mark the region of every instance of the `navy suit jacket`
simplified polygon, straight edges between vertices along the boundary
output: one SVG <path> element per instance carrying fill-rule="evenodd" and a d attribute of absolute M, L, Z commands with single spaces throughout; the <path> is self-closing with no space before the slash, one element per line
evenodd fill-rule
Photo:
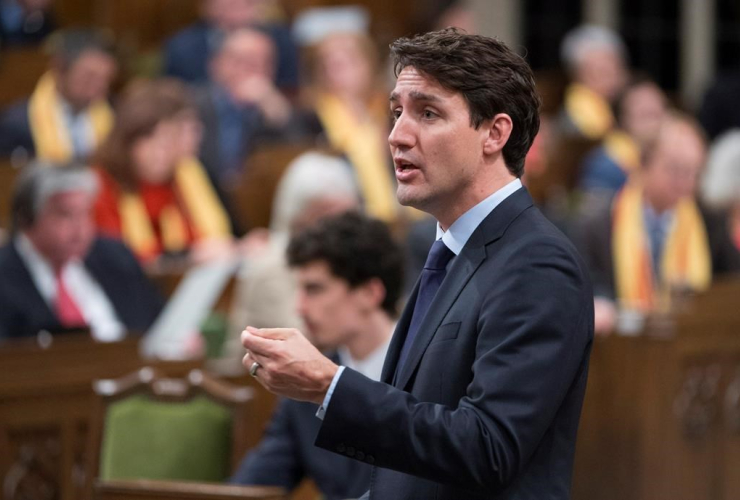
<path fill-rule="evenodd" d="M 3 110 L 0 114 L 0 156 L 6 157 L 11 155 L 17 148 L 21 148 L 26 151 L 29 158 L 35 156 L 35 147 L 32 135 L 28 113 L 28 105 L 29 101 L 27 99 L 11 105 Z"/>
<path fill-rule="evenodd" d="M 571 244 L 534 206 L 526 190 L 522 188 L 502 202 L 476 229 L 459 255 L 455 258 L 419 330 L 404 365 L 393 386 L 397 360 L 407 332 L 418 287 L 413 292 L 399 322 L 386 358 L 381 382 L 375 382 L 348 368 L 338 381 L 315 444 L 321 447 L 375 465 L 371 479 L 370 498 L 380 500 L 423 499 L 452 500 L 466 499 L 533 500 L 569 498 L 576 434 L 587 378 L 588 362 L 593 335 L 593 297 L 587 269 Z"/>
<path fill-rule="evenodd" d="M 327 500 L 339 500 L 358 497 L 368 490 L 371 469 L 370 465 L 349 459 L 316 447 L 314 444 L 321 422 L 315 415 L 319 407 L 315 404 L 282 399 L 260 444 L 246 455 L 232 479 L 234 483 L 250 485 L 256 484 L 263 485 L 280 486 L 290 491 L 297 487 L 305 477 L 310 477 Z"/>
<path fill-rule="evenodd" d="M 112 304 L 119 319 L 129 331 L 141 333 L 145 332 L 155 319 L 162 306 L 162 300 L 153 285 L 147 279 L 133 254 L 121 243 L 112 239 L 98 238 L 93 244 L 84 262 L 86 268 L 99 284 Z M 0 249 L 0 325 L 0 340 L 34 336 L 41 330 L 59 332 L 64 330 L 55 314 L 43 298 L 16 248 L 15 243 L 11 242 Z"/>

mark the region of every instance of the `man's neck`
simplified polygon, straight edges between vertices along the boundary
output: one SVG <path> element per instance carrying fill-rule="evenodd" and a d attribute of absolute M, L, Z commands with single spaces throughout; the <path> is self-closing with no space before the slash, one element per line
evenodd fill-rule
<path fill-rule="evenodd" d="M 517 178 L 507 171 L 505 173 L 492 174 L 488 182 L 484 182 L 477 183 L 477 189 L 470 191 L 467 196 L 454 206 L 439 214 L 431 213 L 439 221 L 441 228 L 445 231 L 458 219 L 469 210 Z"/>
<path fill-rule="evenodd" d="M 346 345 L 347 349 L 354 360 L 362 361 L 369 356 L 389 340 L 393 329 L 394 321 L 384 310 L 379 310 L 370 314 L 367 321 L 363 325 Z"/>

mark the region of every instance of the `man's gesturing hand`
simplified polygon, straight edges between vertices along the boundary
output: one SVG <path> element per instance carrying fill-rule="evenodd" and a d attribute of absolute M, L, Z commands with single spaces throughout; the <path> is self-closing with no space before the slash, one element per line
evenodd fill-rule
<path fill-rule="evenodd" d="M 255 361 L 260 365 L 255 376 L 265 388 L 276 394 L 298 400 L 321 404 L 334 376 L 339 367 L 320 353 L 298 330 L 289 328 L 263 329 L 248 327 L 241 334 L 242 343 L 248 351 L 242 362 L 248 370 Z"/>

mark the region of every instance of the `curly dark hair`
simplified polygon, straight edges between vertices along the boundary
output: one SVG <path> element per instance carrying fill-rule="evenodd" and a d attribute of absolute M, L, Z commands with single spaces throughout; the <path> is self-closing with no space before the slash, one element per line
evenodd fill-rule
<path fill-rule="evenodd" d="M 503 149 L 503 156 L 508 169 L 515 176 L 522 177 L 525 157 L 539 129 L 539 111 L 541 100 L 535 88 L 533 73 L 527 62 L 502 42 L 494 38 L 468 34 L 456 28 L 449 28 L 409 38 L 400 38 L 390 45 L 392 59 L 396 76 L 408 65 L 437 81 L 443 87 L 461 94 L 468 105 L 472 127 L 476 128 L 500 112 L 509 115 L 513 123 L 512 133 Z"/>
<path fill-rule="evenodd" d="M 370 218 L 357 212 L 349 212 L 336 216 L 328 217 L 292 237 L 287 250 L 287 259 L 291 267 L 303 266 L 316 261 L 323 261 L 327 263 L 333 275 L 348 282 L 350 287 L 357 287 L 374 278 L 380 279 L 384 286 L 386 292 L 382 305 L 383 310 L 393 317 L 397 314 L 397 304 L 401 292 L 403 276 L 403 254 L 401 248 L 394 240 L 386 224 L 379 220 Z"/>

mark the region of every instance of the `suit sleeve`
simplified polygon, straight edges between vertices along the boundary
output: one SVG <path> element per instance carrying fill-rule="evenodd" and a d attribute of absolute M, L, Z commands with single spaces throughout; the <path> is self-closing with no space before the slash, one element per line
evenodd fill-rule
<path fill-rule="evenodd" d="M 352 447 L 354 454 L 358 449 L 377 466 L 451 485 L 484 491 L 500 491 L 523 469 L 539 446 L 550 446 L 542 440 L 564 402 L 574 384 L 585 384 L 587 357 L 593 330 L 593 301 L 586 271 L 578 262 L 571 247 L 556 238 L 540 239 L 514 251 L 507 265 L 493 283 L 480 276 L 470 285 L 483 288 L 477 323 L 477 336 L 471 381 L 456 407 L 420 401 L 412 395 L 386 384 L 372 381 L 347 368 L 339 380 L 316 442 L 318 446 L 337 452 Z"/>
<path fill-rule="evenodd" d="M 300 459 L 299 453 L 291 423 L 290 412 L 293 403 L 287 400 L 282 400 L 278 407 L 261 442 L 245 456 L 231 480 L 232 483 L 248 485 L 260 485 L 279 486 L 292 491 L 300 482 L 305 474 Z"/>

